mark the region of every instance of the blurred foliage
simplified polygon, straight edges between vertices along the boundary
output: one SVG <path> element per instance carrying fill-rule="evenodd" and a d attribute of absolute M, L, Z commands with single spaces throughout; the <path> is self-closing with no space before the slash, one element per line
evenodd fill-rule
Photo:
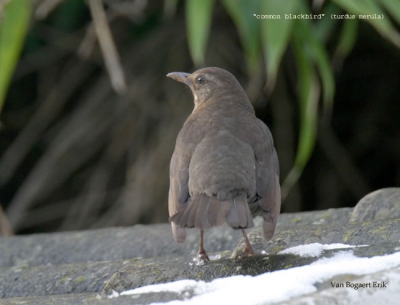
<path fill-rule="evenodd" d="M 188 37 L 196 37 L 196 39 L 191 40 L 189 47 L 194 61 L 200 66 L 204 66 L 205 60 L 206 43 L 209 35 L 210 26 L 211 24 L 214 0 L 206 0 L 200 1 L 192 0 L 188 0 L 186 4 L 187 25 Z"/>
<path fill-rule="evenodd" d="M 105 45 L 114 44 L 121 63 L 118 68 L 126 81 L 126 92 L 118 95 L 112 85 L 112 68 L 100 41 L 102 32 L 92 19 L 94 1 L 70 0 L 9 0 L 0 5 L 1 35 L 20 48 L 24 40 L 23 27 L 29 28 L 24 50 L 13 74 L 20 51 L 8 52 L 1 41 L 0 54 L 9 54 L 14 60 L 0 59 L 1 89 L 8 94 L 1 120 L 3 129 L 0 134 L 0 200 L 15 231 L 24 232 L 81 229 L 167 221 L 168 166 L 177 134 L 192 108 L 191 95 L 178 85 L 165 78 L 165 74 L 172 71 L 190 72 L 205 65 L 225 67 L 240 80 L 254 105 L 257 115 L 271 126 L 281 163 L 284 195 L 291 191 L 283 206 L 285 212 L 355 205 L 358 198 L 377 187 L 392 186 L 400 177 L 396 162 L 400 159 L 400 149 L 397 139 L 400 135 L 397 120 L 387 116 L 398 113 L 398 58 L 400 11 L 398 0 L 307 1 L 303 0 L 164 0 L 103 0 L 97 8 L 104 9 L 101 26 L 110 28 L 111 37 Z M 13 36 L 7 27 L 8 8 L 23 3 L 26 8 L 13 13 L 24 17 L 11 18 Z M 322 19 L 284 19 L 285 15 L 326 14 Z M 358 14 L 376 14 L 383 13 L 386 18 L 359 20 Z M 356 13 L 356 19 L 331 18 Z M 265 19 L 265 15 L 280 15 L 282 19 Z M 390 129 L 394 135 L 381 133 Z"/>
<path fill-rule="evenodd" d="M 331 112 L 335 91 L 334 72 L 331 65 L 326 42 L 330 40 L 330 35 L 334 32 L 329 31 L 338 20 L 345 21 L 340 39 L 337 43 L 337 56 L 344 60 L 351 50 L 357 38 L 357 24 L 359 15 L 367 15 L 365 21 L 371 24 L 380 34 L 398 47 L 400 47 L 400 35 L 392 21 L 388 18 L 382 18 L 387 11 L 396 23 L 400 25 L 400 8 L 398 0 L 336 0 L 328 1 L 321 10 L 313 11 L 307 0 L 224 0 L 223 4 L 234 21 L 239 34 L 247 63 L 249 74 L 255 73 L 262 62 L 260 56 L 262 48 L 266 65 L 267 77 L 267 92 L 272 91 L 275 85 L 282 58 L 288 47 L 292 44 L 295 54 L 298 77 L 298 97 L 300 112 L 300 125 L 298 149 L 293 168 L 284 181 L 282 187 L 283 198 L 285 198 L 300 176 L 310 157 L 314 148 L 317 134 L 319 100 L 324 104 L 323 114 L 327 115 Z M 186 14 L 188 30 L 187 35 L 191 54 L 195 64 L 199 67 L 203 66 L 206 47 L 207 36 L 213 12 L 212 8 L 213 0 L 186 0 L 187 9 Z M 357 20 L 346 17 L 332 17 L 332 15 L 346 15 L 340 12 L 339 8 L 344 10 L 348 15 L 356 15 Z M 281 16 L 277 20 L 274 16 Z"/>
<path fill-rule="evenodd" d="M 0 114 L 1 112 L 9 84 L 15 67 L 18 61 L 19 57 L 24 41 L 28 27 L 31 13 L 31 4 L 30 0 L 15 0 L 5 3 L 0 6 L 0 61 L 1 65 L 0 72 Z"/>

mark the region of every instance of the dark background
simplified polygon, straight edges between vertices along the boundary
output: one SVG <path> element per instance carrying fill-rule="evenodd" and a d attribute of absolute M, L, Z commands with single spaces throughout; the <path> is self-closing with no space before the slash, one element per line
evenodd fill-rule
<path fill-rule="evenodd" d="M 144 223 L 167 222 L 168 168 L 176 137 L 184 121 L 193 108 L 192 96 L 187 88 L 165 77 L 168 72 L 177 71 L 191 72 L 196 70 L 187 47 L 184 4 L 180 3 L 174 17 L 166 18 L 163 12 L 162 2 L 150 1 L 142 9 L 130 14 L 114 16 L 109 22 L 126 76 L 128 88 L 125 94 L 117 95 L 111 86 L 98 44 L 86 49 L 88 56 L 82 56 L 82 42 L 94 35 L 87 32 L 92 18 L 87 6 L 81 0 L 66 1 L 43 20 L 33 19 L 21 59 L 16 70 L 1 117 L 2 127 L 0 135 L 0 200 L 16 233 L 26 233 L 93 228 Z M 343 62 L 334 63 L 336 90 L 332 114 L 328 119 L 321 121 L 315 150 L 299 181 L 283 203 L 283 212 L 290 212 L 354 206 L 361 197 L 378 188 L 400 186 L 400 51 L 383 38 L 367 22 L 361 22 L 356 43 L 353 50 Z M 250 86 L 243 53 L 235 26 L 223 7 L 217 2 L 206 54 L 206 66 L 219 66 L 232 72 L 248 92 L 258 115 L 272 130 L 281 165 L 281 182 L 293 166 L 297 145 L 299 126 L 299 111 L 296 96 L 296 69 L 290 45 L 284 56 L 273 95 L 264 93 L 265 72 L 259 76 L 259 84 Z M 335 43 L 334 37 L 328 44 L 328 51 L 333 54 Z M 334 31 L 339 36 L 340 24 Z"/>

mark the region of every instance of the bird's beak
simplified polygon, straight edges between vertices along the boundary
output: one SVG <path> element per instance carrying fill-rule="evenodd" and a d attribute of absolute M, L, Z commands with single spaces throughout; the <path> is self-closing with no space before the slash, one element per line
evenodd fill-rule
<path fill-rule="evenodd" d="M 179 72 L 170 72 L 172 73 L 168 73 L 167 76 L 168 77 L 172 78 L 172 79 L 183 83 L 189 86 L 190 86 L 190 82 L 188 78 L 188 77 L 190 74 L 191 73 Z"/>

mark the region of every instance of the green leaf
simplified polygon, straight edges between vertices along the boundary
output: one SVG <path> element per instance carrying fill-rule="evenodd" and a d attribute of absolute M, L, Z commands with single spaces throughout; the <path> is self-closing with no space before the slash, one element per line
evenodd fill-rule
<path fill-rule="evenodd" d="M 312 23 L 308 20 L 298 20 L 298 30 L 296 30 L 296 35 L 300 37 L 306 44 L 307 49 L 311 56 L 312 61 L 316 64 L 319 74 L 321 78 L 323 89 L 323 101 L 325 108 L 325 112 L 330 113 L 331 109 L 333 106 L 333 102 L 335 90 L 335 83 L 333 71 L 331 67 L 329 58 L 326 50 L 324 46 L 317 40 L 313 34 L 312 27 Z"/>
<path fill-rule="evenodd" d="M 214 0 L 186 0 L 186 12 L 187 32 L 189 48 L 191 55 L 196 66 L 200 66 L 204 65 L 205 61 L 205 54 L 209 33 L 212 17 L 213 10 Z"/>
<path fill-rule="evenodd" d="M 386 10 L 396 21 L 396 22 L 400 24 L 400 2 L 397 0 L 379 0 L 379 1 Z"/>
<path fill-rule="evenodd" d="M 296 26 L 296 30 L 294 42 L 294 48 L 297 66 L 299 87 L 300 124 L 300 131 L 298 147 L 294 166 L 286 178 L 282 186 L 282 197 L 285 198 L 288 193 L 295 183 L 296 183 L 304 169 L 313 151 L 316 139 L 318 101 L 320 94 L 320 88 L 310 55 L 307 49 L 308 47 L 306 43 L 297 35 L 301 28 Z M 304 20 L 299 20 L 295 23 L 300 22 Z"/>
<path fill-rule="evenodd" d="M 336 3 L 350 14 L 355 14 L 357 19 L 361 15 L 372 15 L 378 17 L 383 17 L 382 19 L 363 19 L 368 22 L 384 37 L 390 41 L 398 47 L 400 47 L 400 35 L 391 22 L 389 18 L 384 17 L 384 13 L 381 8 L 376 1 L 372 0 L 332 0 Z M 397 6 L 399 5 L 397 1 Z"/>
<path fill-rule="evenodd" d="M 332 109 L 335 90 L 335 82 L 333 70 L 332 70 L 329 57 L 326 49 L 321 40 L 319 40 L 315 34 L 316 30 L 312 21 L 308 19 L 300 19 L 296 25 L 295 34 L 300 40 L 304 42 L 307 51 L 313 63 L 315 63 L 322 81 L 323 91 L 324 114 L 330 114 Z M 310 14 L 309 8 L 305 4 L 304 2 L 300 2 L 299 7 L 299 11 L 304 14 Z"/>
<path fill-rule="evenodd" d="M 9 84 L 23 45 L 28 27 L 31 13 L 31 0 L 13 0 L 4 5 L 3 18 L 0 25 L 0 61 L 1 65 L 0 74 L 0 113 L 3 106 Z"/>
<path fill-rule="evenodd" d="M 288 45 L 290 39 L 294 21 L 294 19 L 285 19 L 285 14 L 295 14 L 297 11 L 297 7 L 299 0 L 262 0 L 261 11 L 263 15 L 276 15 L 281 17 L 281 19 L 258 19 L 261 25 L 262 43 L 267 66 L 267 88 L 272 89 L 275 84 L 279 66 L 283 55 Z"/>
<path fill-rule="evenodd" d="M 260 63 L 260 45 L 259 20 L 254 16 L 259 10 L 259 0 L 222 0 L 223 3 L 226 9 L 233 20 L 239 32 L 239 34 L 246 58 L 249 75 L 251 75 L 257 71 Z"/>
<path fill-rule="evenodd" d="M 333 14 L 337 14 L 339 13 L 341 9 L 335 4 L 331 2 L 327 2 L 322 12 L 325 16 L 319 20 L 314 20 L 315 22 L 313 29 L 314 27 L 314 32 L 317 39 L 322 43 L 328 43 L 337 25 L 341 20 L 336 19 L 332 19 L 329 17 Z"/>
<path fill-rule="evenodd" d="M 343 27 L 341 31 L 340 37 L 336 48 L 335 56 L 337 56 L 343 59 L 344 58 L 350 53 L 354 46 L 357 39 L 358 29 L 359 20 L 357 19 L 349 19 L 344 21 Z"/>
<path fill-rule="evenodd" d="M 312 152 L 316 137 L 317 113 L 318 105 L 318 101 L 320 94 L 320 89 L 317 76 L 316 75 L 313 64 L 307 52 L 307 45 L 302 44 L 302 42 L 295 40 L 294 47 L 295 45 L 296 60 L 298 72 L 299 90 L 300 114 L 300 133 L 298 151 L 296 158 L 295 165 L 305 166 Z"/>

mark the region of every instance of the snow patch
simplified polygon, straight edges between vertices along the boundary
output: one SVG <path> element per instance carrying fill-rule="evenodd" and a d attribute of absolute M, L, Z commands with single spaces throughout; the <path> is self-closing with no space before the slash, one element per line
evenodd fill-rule
<path fill-rule="evenodd" d="M 286 301 L 293 298 L 306 295 L 317 291 L 316 284 L 330 279 L 336 276 L 345 274 L 362 275 L 370 274 L 400 266 L 400 252 L 389 255 L 366 258 L 353 256 L 352 251 L 342 251 L 329 258 L 322 258 L 310 265 L 267 273 L 256 276 L 235 276 L 218 279 L 207 283 L 203 281 L 183 280 L 170 283 L 153 285 L 143 287 L 123 292 L 121 295 L 127 295 L 166 291 L 184 294 L 189 289 L 194 292 L 194 297 L 182 301 L 178 300 L 161 304 L 176 305 L 219 304 L 242 305 L 270 304 Z M 327 245 L 313 244 L 300 247 L 295 247 L 299 253 L 315 254 L 326 249 L 349 249 L 357 246 L 338 244 Z M 337 288 L 341 289 L 352 289 L 350 288 Z"/>
<path fill-rule="evenodd" d="M 367 245 L 359 245 L 361 246 L 343 244 L 339 243 L 329 244 L 325 244 L 313 243 L 311 244 L 301 245 L 289 248 L 278 252 L 278 254 L 293 254 L 298 255 L 302 257 L 317 257 L 321 255 L 324 250 L 341 249 L 346 249 L 350 248 L 363 247 Z"/>

